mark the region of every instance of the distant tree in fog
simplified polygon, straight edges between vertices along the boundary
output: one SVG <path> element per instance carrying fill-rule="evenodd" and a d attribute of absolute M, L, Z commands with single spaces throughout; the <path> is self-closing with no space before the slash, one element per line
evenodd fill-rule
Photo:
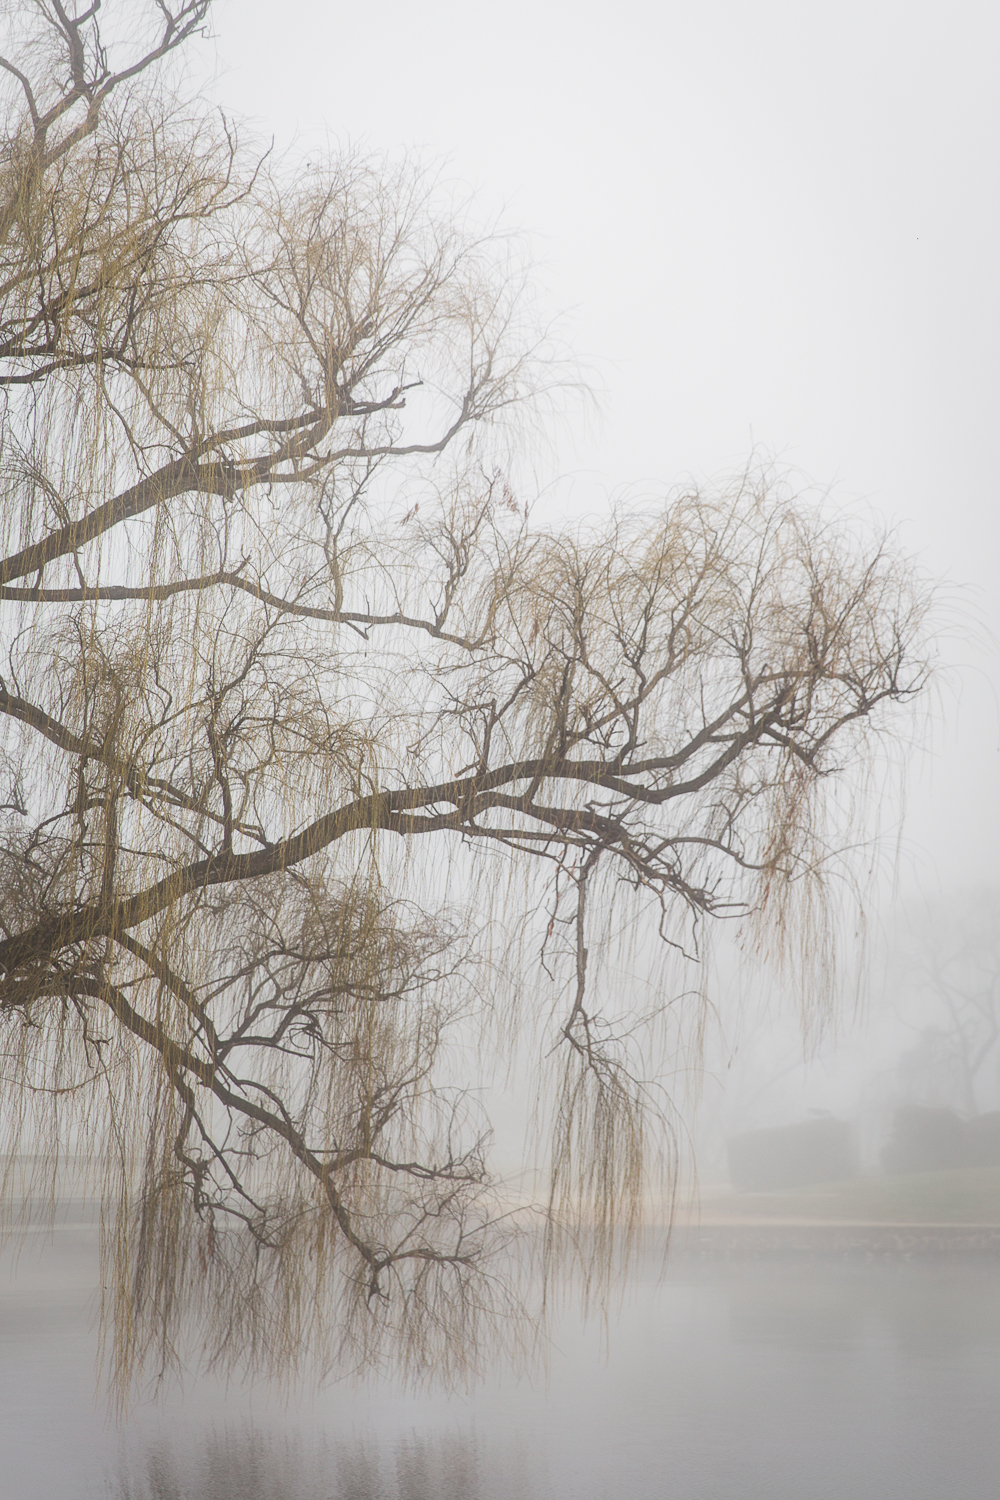
<path fill-rule="evenodd" d="M 821 905 L 859 773 L 898 707 L 924 687 L 923 594 L 892 544 L 772 491 L 761 476 L 576 530 L 533 527 L 505 467 L 517 418 L 553 380 L 509 243 L 465 231 L 417 171 L 342 155 L 293 171 L 253 156 L 227 121 L 172 95 L 156 68 L 204 23 L 207 3 L 128 5 L 97 31 L 105 12 L 41 0 L 12 13 L 7 125 L 0 152 L 0 470 L 3 488 L 0 905 L 5 1130 L 10 1151 L 91 1151 L 103 1195 L 106 1298 L 120 1379 L 174 1360 L 191 1317 L 209 1358 L 256 1369 L 381 1360 L 454 1374 L 473 1355 L 481 1328 L 505 1334 L 510 1200 L 490 1172 L 489 1130 L 472 1092 L 513 1034 L 536 1045 L 550 1186 L 542 1206 L 550 1257 L 572 1249 L 592 1281 L 637 1226 L 651 1165 L 670 1159 L 669 1067 L 655 1028 L 665 1015 L 700 1017 L 699 1000 L 602 989 L 601 958 L 615 933 L 690 946 L 712 918 L 743 917 L 749 942 L 829 971 Z"/>
<path fill-rule="evenodd" d="M 1000 922 L 996 900 L 988 890 L 975 890 L 941 898 L 913 912 L 903 938 L 902 970 L 908 1012 L 921 1005 L 925 1020 L 917 1043 L 902 1055 L 897 1072 L 904 1091 L 919 1102 L 950 1103 L 969 1115 L 1000 1107 Z"/>

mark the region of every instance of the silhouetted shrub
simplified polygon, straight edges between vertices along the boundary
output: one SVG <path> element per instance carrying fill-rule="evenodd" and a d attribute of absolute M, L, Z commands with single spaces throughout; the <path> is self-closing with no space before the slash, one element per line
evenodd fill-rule
<path fill-rule="evenodd" d="M 786 1126 L 753 1131 L 730 1139 L 728 1145 L 730 1177 L 735 1188 L 746 1191 L 789 1188 L 856 1176 L 859 1169 L 857 1142 L 852 1126 L 829 1116 Z"/>
<path fill-rule="evenodd" d="M 881 1154 L 882 1167 L 889 1174 L 945 1170 L 967 1165 L 966 1126 L 962 1119 L 951 1109 L 916 1106 L 906 1106 L 896 1110 L 893 1119 L 892 1134 Z"/>

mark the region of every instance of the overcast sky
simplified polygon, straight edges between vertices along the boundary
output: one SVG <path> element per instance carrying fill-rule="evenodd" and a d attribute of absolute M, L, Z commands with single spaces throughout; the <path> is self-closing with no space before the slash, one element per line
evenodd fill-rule
<path fill-rule="evenodd" d="M 349 5 L 289 0 L 217 0 L 214 41 L 202 56 L 215 68 L 214 95 L 282 145 L 329 137 L 394 154 L 412 147 L 475 191 L 482 215 L 529 232 L 551 304 L 568 312 L 566 327 L 579 356 L 597 370 L 604 391 L 600 423 L 584 416 L 557 440 L 561 504 L 592 511 L 624 484 L 647 495 L 689 474 L 706 478 L 743 464 L 755 447 L 831 495 L 830 504 L 874 512 L 896 524 L 930 571 L 952 582 L 950 620 L 965 610 L 995 632 L 1000 624 L 997 414 L 1000 394 L 998 232 L 1000 10 L 985 3 L 845 0 L 836 6 L 778 0 L 603 5 L 537 0 L 482 6 L 435 0 Z M 993 879 L 1000 798 L 1000 728 L 995 647 L 963 643 L 952 629 L 941 645 L 947 659 L 968 664 L 946 691 L 932 759 L 914 758 L 900 875 L 903 890 Z"/>

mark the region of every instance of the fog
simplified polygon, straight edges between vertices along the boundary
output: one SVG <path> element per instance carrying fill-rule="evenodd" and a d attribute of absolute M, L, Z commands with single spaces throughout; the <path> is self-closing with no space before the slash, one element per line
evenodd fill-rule
<path fill-rule="evenodd" d="M 408 150 L 434 166 L 475 218 L 527 236 L 549 309 L 598 401 L 567 407 L 520 477 L 540 520 L 600 514 L 612 496 L 638 503 L 689 477 L 708 482 L 761 457 L 832 510 L 894 526 L 940 588 L 935 702 L 888 765 L 866 811 L 877 838 L 864 855 L 864 932 L 849 911 L 834 1018 L 805 1036 L 796 981 L 751 973 L 723 938 L 713 964 L 706 1078 L 690 1144 L 703 1180 L 723 1179 L 726 1135 L 797 1118 L 811 1107 L 864 1120 L 866 1161 L 875 1165 L 894 1106 L 914 1101 L 962 1109 L 953 1081 L 901 1082 L 902 1061 L 943 1018 L 905 949 L 925 922 L 948 925 L 970 904 L 969 944 L 987 942 L 995 905 L 995 831 L 1000 821 L 1000 597 L 994 564 L 1000 545 L 993 435 L 1000 385 L 996 355 L 1000 309 L 993 250 L 1000 223 L 995 181 L 999 118 L 991 72 L 1000 42 L 997 17 L 985 4 L 844 5 L 832 13 L 773 0 L 747 5 L 576 7 L 547 2 L 472 13 L 454 3 L 321 15 L 305 0 L 291 0 L 276 30 L 264 5 L 222 3 L 200 77 L 215 97 L 292 155 L 334 143 L 392 155 Z M 981 1110 L 1000 1106 L 997 1056 L 980 1071 Z"/>
<path fill-rule="evenodd" d="M 998 103 L 992 81 L 1000 21 L 984 3 L 850 3 L 831 11 L 776 1 L 606 8 L 543 2 L 472 12 L 456 3 L 321 12 L 306 0 L 289 0 L 278 28 L 268 6 L 245 0 L 217 8 L 213 63 L 203 74 L 219 102 L 252 121 L 279 151 L 350 142 L 377 153 L 416 150 L 485 221 L 528 234 L 552 310 L 600 396 L 598 412 L 572 411 L 537 456 L 543 516 L 597 513 L 611 494 L 656 495 L 688 474 L 703 480 L 744 466 L 755 450 L 848 514 L 880 516 L 947 586 L 938 637 L 945 673 L 936 720 L 907 759 L 909 787 L 897 859 L 890 825 L 888 890 L 928 892 L 990 880 L 999 803 L 996 631 L 1000 618 L 994 563 L 1000 543 L 993 438 L 1000 375 L 995 357 L 1000 304 L 993 254 L 1000 212 L 995 190 Z"/>
<path fill-rule="evenodd" d="M 1000 1277 L 995 1260 L 976 1255 L 874 1259 L 865 1251 L 821 1260 L 713 1257 L 704 1251 L 677 1255 L 665 1279 L 655 1250 L 642 1260 L 606 1348 L 601 1328 L 567 1317 L 558 1327 L 547 1370 L 523 1381 L 493 1377 L 469 1393 L 408 1395 L 390 1384 L 333 1385 L 321 1392 L 233 1388 L 204 1378 L 138 1407 L 121 1429 L 109 1423 L 94 1395 L 92 1310 L 86 1295 L 95 1268 L 93 1229 L 68 1223 L 40 1257 L 23 1257 L 15 1290 L 5 1283 L 0 1301 L 0 1436 L 5 1456 L 0 1493 L 11 1500 L 45 1500 L 54 1495 L 140 1500 L 486 1500 L 636 1496 L 704 1500 L 720 1496 L 884 1500 L 934 1500 L 943 1493 L 985 1498 L 993 1492 L 1000 1445 L 994 1414 L 1000 1394 Z"/>
<path fill-rule="evenodd" d="M 0 1272 L 0 1500 L 515 1500 L 653 1500 L 984 1500 L 995 1493 L 1000 1454 L 1000 908 L 995 849 L 1000 808 L 999 515 L 994 435 L 1000 394 L 998 12 L 982 3 L 794 5 L 785 0 L 603 7 L 565 4 L 320 6 L 309 0 L 216 0 L 211 36 L 185 63 L 190 80 L 291 155 L 349 142 L 375 154 L 411 151 L 434 167 L 473 220 L 523 237 L 538 268 L 539 300 L 594 398 L 567 394 L 548 430 L 533 434 L 515 482 L 539 522 L 586 518 L 761 462 L 832 511 L 892 526 L 940 589 L 934 698 L 877 770 L 853 884 L 839 909 L 840 949 L 825 1008 L 811 1007 L 793 967 L 778 972 L 733 933 L 706 944 L 696 978 L 678 966 L 675 983 L 700 993 L 704 1033 L 678 1073 L 680 1188 L 672 1233 L 660 1198 L 635 1264 L 587 1320 L 569 1303 L 555 1316 L 547 1356 L 525 1371 L 494 1370 L 456 1393 L 405 1390 L 385 1379 L 243 1386 L 207 1374 L 145 1390 L 121 1421 L 112 1416 L 100 1369 L 98 1229 L 93 1203 L 64 1201 L 51 1235 L 33 1228 Z M 492 1078 L 497 1163 L 514 1175 L 533 1091 L 508 1057 Z M 653 962 L 639 943 L 636 974 L 644 980 Z"/>

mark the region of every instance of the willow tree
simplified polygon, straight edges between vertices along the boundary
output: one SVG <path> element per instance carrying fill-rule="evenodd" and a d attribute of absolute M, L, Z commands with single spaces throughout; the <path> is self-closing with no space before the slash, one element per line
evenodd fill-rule
<path fill-rule="evenodd" d="M 293 173 L 245 154 L 230 124 L 169 94 L 156 68 L 203 22 L 206 3 L 150 6 L 150 31 L 101 39 L 97 4 L 75 15 L 57 0 L 37 0 L 4 67 L 12 93 L 0 165 L 0 346 L 2 835 L 0 999 L 8 1159 L 84 1159 L 101 1182 L 108 1300 L 121 1376 L 171 1355 L 192 1325 L 210 1357 L 260 1367 L 398 1357 L 411 1369 L 455 1369 L 489 1314 L 501 1314 L 512 1198 L 490 1173 L 489 1132 L 467 1087 L 504 1039 L 549 1061 L 540 1119 L 551 1171 L 543 1218 L 588 1227 L 576 1248 L 599 1265 L 635 1226 L 667 1113 L 653 1091 L 671 1066 L 651 1045 L 655 1013 L 687 1004 L 666 990 L 648 1001 L 594 973 L 615 924 L 669 945 L 725 916 L 786 932 L 796 909 L 812 911 L 832 854 L 830 800 L 923 682 L 920 597 L 893 549 L 749 481 L 575 531 L 532 527 L 506 476 L 512 423 L 547 378 L 507 248 L 456 224 L 416 173 L 346 156 Z"/>

